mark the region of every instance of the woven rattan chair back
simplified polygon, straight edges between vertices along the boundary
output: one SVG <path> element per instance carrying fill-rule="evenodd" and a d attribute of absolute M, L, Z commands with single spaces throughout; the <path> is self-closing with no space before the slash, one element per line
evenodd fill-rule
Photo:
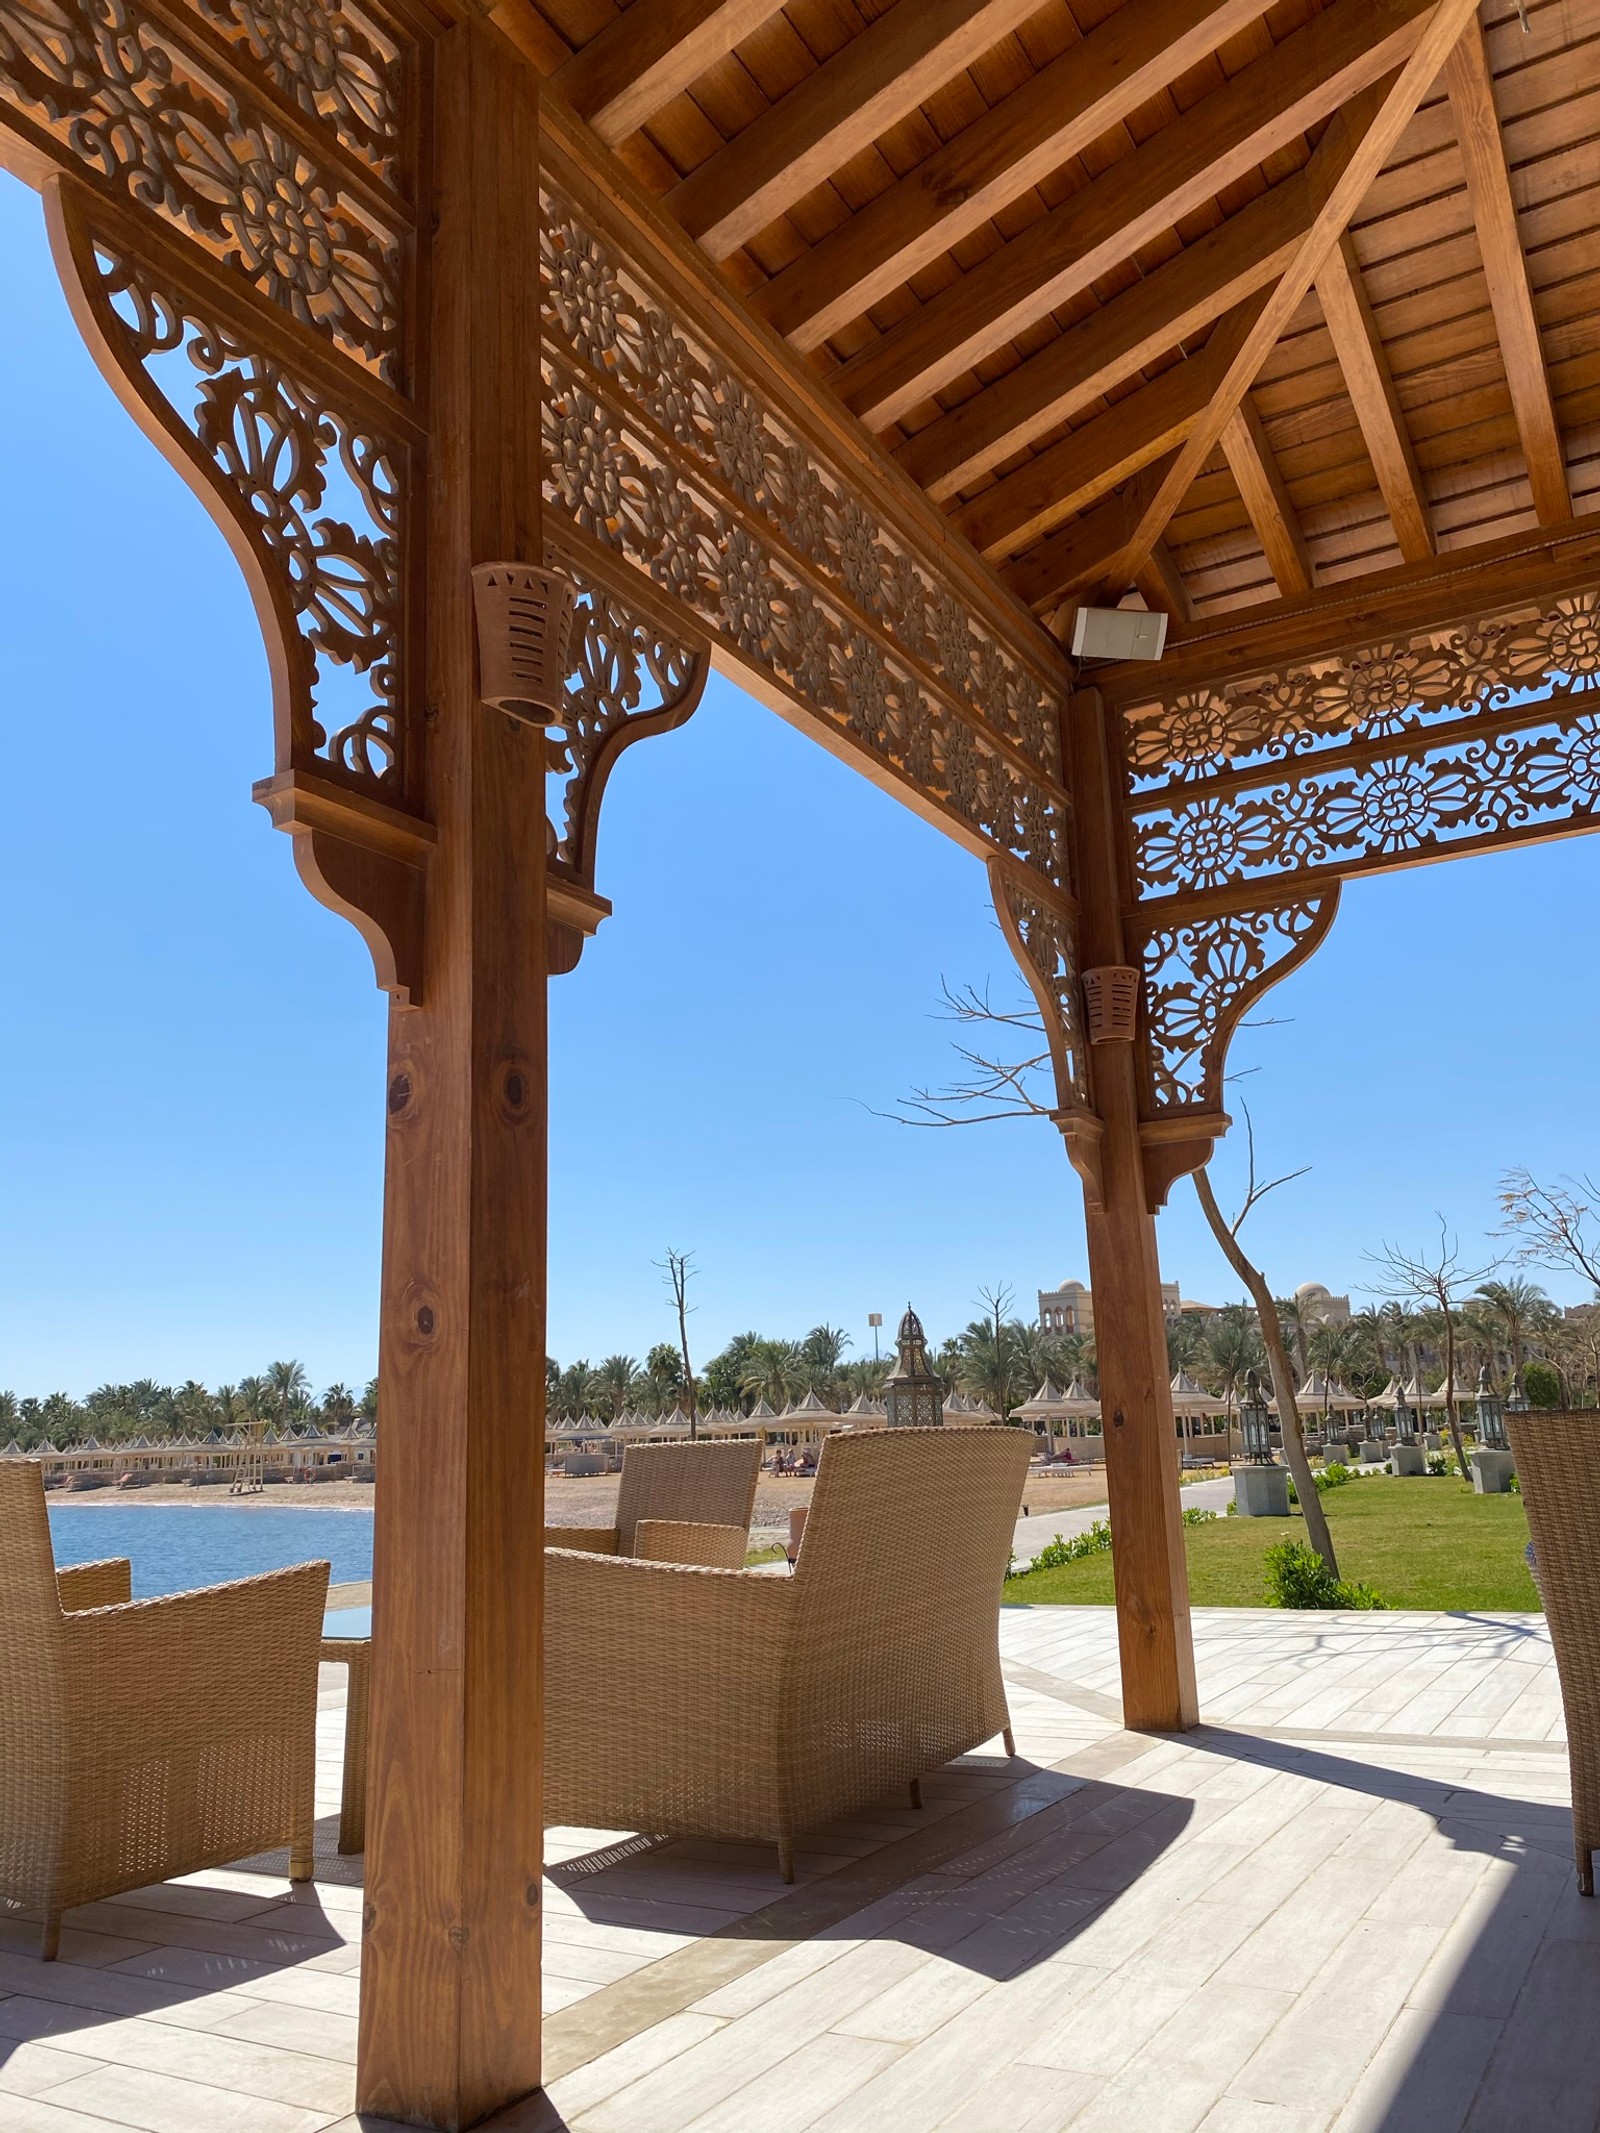
<path fill-rule="evenodd" d="M 19 1888 L 33 1898 L 39 1883 L 37 1856 L 53 1844 L 62 1807 L 55 1772 L 61 1756 L 66 1703 L 62 1673 L 64 1616 L 58 1592 L 41 1470 L 35 1462 L 0 1461 L 0 1797 L 15 1804 L 14 1812 L 0 1818 L 0 1889 Z"/>
<path fill-rule="evenodd" d="M 760 1469 L 761 1449 L 758 1441 L 718 1441 L 629 1446 L 625 1453 L 617 1505 L 618 1553 L 633 1555 L 637 1523 L 647 1519 L 749 1528 Z"/>
<path fill-rule="evenodd" d="M 1600 1412 L 1546 1412 L 1509 1413 L 1505 1419 L 1520 1481 L 1562 1693 L 1568 1738 L 1576 1854 L 1580 1889 L 1593 1894 L 1593 1852 L 1600 1847 Z"/>
<path fill-rule="evenodd" d="M 998 1652 L 998 1608 L 1033 1441 L 1032 1433 L 1006 1428 L 935 1428 L 844 1435 L 825 1442 L 794 1578 L 795 1613 L 784 1688 L 797 1750 L 813 1768 L 825 1765 L 824 1787 L 832 1797 L 851 1792 L 857 1769 L 876 1773 L 862 1791 L 872 1798 L 901 1775 L 908 1780 L 1009 1726 Z M 857 1681 L 853 1715 L 839 1691 L 840 1678 Z M 866 1755 L 863 1726 L 877 1738 Z"/>

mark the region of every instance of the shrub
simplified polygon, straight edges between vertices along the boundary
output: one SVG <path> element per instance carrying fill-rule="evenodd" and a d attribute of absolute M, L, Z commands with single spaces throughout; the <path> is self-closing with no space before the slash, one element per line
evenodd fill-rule
<path fill-rule="evenodd" d="M 1308 1542 L 1288 1538 L 1266 1550 L 1267 1595 L 1271 1605 L 1300 1610 L 1334 1609 L 1383 1610 L 1387 1605 L 1369 1585 L 1337 1578 Z"/>
<path fill-rule="evenodd" d="M 1351 1471 L 1348 1465 L 1336 1460 L 1325 1464 L 1319 1473 L 1314 1477 L 1318 1488 L 1323 1491 L 1344 1485 L 1351 1479 Z"/>
<path fill-rule="evenodd" d="M 1110 1528 L 1105 1520 L 1097 1520 L 1084 1533 L 1069 1540 L 1057 1534 L 1026 1567 L 1027 1573 L 1052 1569 L 1110 1550 L 1112 1544 Z"/>
<path fill-rule="evenodd" d="M 1218 1514 L 1214 1511 L 1203 1507 L 1194 1506 L 1184 1508 L 1182 1512 L 1182 1521 L 1185 1526 L 1198 1526 L 1217 1521 Z"/>
<path fill-rule="evenodd" d="M 1534 1361 L 1524 1365 L 1523 1382 L 1529 1404 L 1536 1408 L 1558 1408 L 1561 1404 L 1561 1389 L 1559 1375 L 1549 1363 Z"/>

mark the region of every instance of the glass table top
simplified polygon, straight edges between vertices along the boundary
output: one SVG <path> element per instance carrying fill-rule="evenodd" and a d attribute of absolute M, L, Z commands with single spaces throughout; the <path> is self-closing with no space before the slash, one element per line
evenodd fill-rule
<path fill-rule="evenodd" d="M 323 1638 L 371 1639 L 371 1607 L 332 1608 L 325 1613 L 322 1631 Z"/>

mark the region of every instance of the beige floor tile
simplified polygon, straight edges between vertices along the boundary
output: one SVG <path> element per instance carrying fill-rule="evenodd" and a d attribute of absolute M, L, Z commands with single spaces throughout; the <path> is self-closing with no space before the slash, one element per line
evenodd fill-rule
<path fill-rule="evenodd" d="M 22 2042 L 0 2053 L 0 2091 L 19 2096 L 39 2095 L 77 2075 L 95 2070 L 96 2060 L 42 2042 Z"/>
<path fill-rule="evenodd" d="M 577 2121 L 589 2108 L 664 2065 L 679 2054 L 715 2035 L 724 2025 L 720 2019 L 694 2013 L 674 2015 L 576 2071 L 551 2083 L 549 2093 L 552 2104 L 570 2121 Z"/>
<path fill-rule="evenodd" d="M 895 2044 L 862 2037 L 828 2034 L 811 2042 L 791 2058 L 783 2060 L 689 2125 L 686 2133 L 803 2133 L 827 2113 L 841 2108 L 900 2054 Z M 584 2133 L 582 2120 L 576 2133 Z"/>
<path fill-rule="evenodd" d="M 229 2133 L 321 2133 L 331 2115 L 328 2110 L 300 2108 L 191 2081 L 124 2066 L 104 2065 L 49 2092 L 47 2102 L 145 2133 Z"/>

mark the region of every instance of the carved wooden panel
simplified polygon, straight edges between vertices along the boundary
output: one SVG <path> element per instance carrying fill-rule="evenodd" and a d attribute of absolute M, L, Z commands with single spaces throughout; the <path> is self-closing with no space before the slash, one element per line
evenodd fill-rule
<path fill-rule="evenodd" d="M 1132 836 L 1141 900 L 1256 905 L 1271 892 L 1600 824 L 1600 595 L 1591 591 L 1468 627 L 1375 646 L 1355 655 L 1133 706 L 1125 713 Z"/>
<path fill-rule="evenodd" d="M 712 640 L 811 712 L 858 756 L 911 790 L 971 844 L 1011 855 L 1059 891 L 1068 885 L 1058 703 L 1043 673 L 978 625 L 936 566 L 886 529 L 870 495 L 799 436 L 662 296 L 638 263 L 624 259 L 559 190 L 548 190 L 544 226 L 547 512 L 561 514 L 691 613 Z"/>
<path fill-rule="evenodd" d="M 403 321 L 410 215 L 405 196 L 411 173 L 400 120 L 404 53 L 373 15 L 312 0 L 206 0 L 199 10 L 140 0 L 0 0 L 0 112 L 34 164 L 70 170 L 186 237 L 295 320 L 355 362 L 392 383 L 403 383 Z"/>

